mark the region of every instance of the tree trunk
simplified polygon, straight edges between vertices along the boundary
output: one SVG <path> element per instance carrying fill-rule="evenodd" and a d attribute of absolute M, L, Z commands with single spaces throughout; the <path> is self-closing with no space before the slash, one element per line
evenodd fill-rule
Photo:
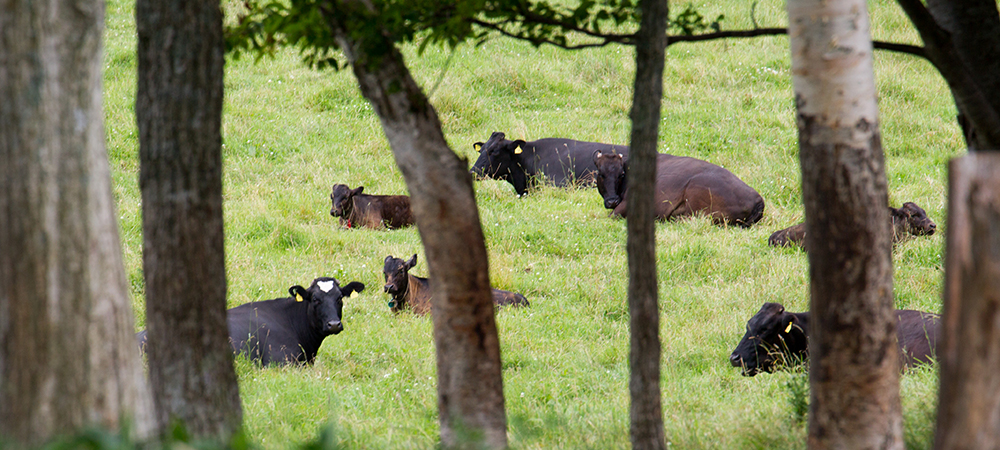
<path fill-rule="evenodd" d="M 951 161 L 950 174 L 944 299 L 943 336 L 938 352 L 940 365 L 940 384 L 935 449 L 1000 448 L 1000 375 L 996 370 L 1000 363 L 1000 235 L 997 229 L 1000 218 L 1000 154 L 971 154 Z"/>
<path fill-rule="evenodd" d="M 891 251 L 886 177 L 879 133 L 868 14 L 863 0 L 793 0 L 788 3 L 791 42 L 793 82 L 796 95 L 803 190 L 810 264 L 812 327 L 809 346 L 811 397 L 808 448 L 901 449 L 903 445 L 899 379 L 899 361 L 893 310 Z"/>
<path fill-rule="evenodd" d="M 226 439 L 241 426 L 242 413 L 226 320 L 226 284 L 223 233 L 221 135 L 221 116 L 223 100 L 223 60 L 222 17 L 218 3 L 139 0 L 136 6 L 138 41 L 138 82 L 136 108 L 140 140 L 140 182 L 143 212 L 143 262 L 146 292 L 149 370 L 157 419 L 161 427 L 178 419 L 193 436 Z"/>
<path fill-rule="evenodd" d="M 151 402 L 134 336 L 133 314 L 127 288 L 104 138 L 102 99 L 102 37 L 104 18 L 103 2 L 95 1 L 68 3 L 1 0 L 0 12 L 0 436 L 16 445 L 34 447 L 54 437 L 94 425 L 116 430 L 127 422 L 138 438 L 152 434 Z"/>
<path fill-rule="evenodd" d="M 926 8 L 920 0 L 897 0 L 911 20 L 924 42 L 928 58 L 945 79 L 952 93 L 959 111 L 959 121 L 970 150 L 1000 150 L 1000 68 L 1000 17 L 995 0 L 929 0 Z"/>
<path fill-rule="evenodd" d="M 629 266 L 630 356 L 630 396 L 631 441 L 633 449 L 665 449 L 661 400 L 660 381 L 661 347 L 659 337 L 658 289 L 655 252 L 654 185 L 666 42 L 667 0 L 643 0 L 640 5 L 642 17 L 636 43 L 636 75 L 631 119 L 633 124 L 630 142 L 627 228 L 628 232 L 627 246 Z"/>
<path fill-rule="evenodd" d="M 500 353 L 489 279 L 487 254 L 467 162 L 449 149 L 435 111 L 410 74 L 400 53 L 382 31 L 369 34 L 350 28 L 365 23 L 377 23 L 369 9 L 353 1 L 333 2 L 324 15 L 351 64 L 362 92 L 378 116 L 410 193 L 413 211 L 424 246 L 435 293 L 433 300 L 434 336 L 437 353 L 439 414 L 441 443 L 446 448 L 505 448 L 507 443 Z"/>

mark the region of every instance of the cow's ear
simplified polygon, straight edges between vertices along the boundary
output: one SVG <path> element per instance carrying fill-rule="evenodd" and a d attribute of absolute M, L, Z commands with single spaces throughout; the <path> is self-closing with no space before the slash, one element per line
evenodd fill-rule
<path fill-rule="evenodd" d="M 599 150 L 597 150 L 594 152 L 593 159 L 596 165 L 597 160 L 601 158 L 603 155 L 603 153 Z"/>
<path fill-rule="evenodd" d="M 301 286 L 296 285 L 289 288 L 289 292 L 290 296 L 296 300 L 296 302 L 301 302 L 310 298 L 310 296 L 307 290 Z"/>
<path fill-rule="evenodd" d="M 415 266 L 417 262 L 417 256 L 415 253 L 406 263 L 409 269 Z"/>
<path fill-rule="evenodd" d="M 389 255 L 385 258 L 385 259 L 383 263 L 384 265 L 389 263 L 393 258 L 393 256 Z"/>
<path fill-rule="evenodd" d="M 349 283 L 345 286 L 341 288 L 342 295 L 345 297 L 349 297 L 356 293 L 360 293 L 365 289 L 365 285 L 360 282 L 354 281 Z"/>
<path fill-rule="evenodd" d="M 521 140 L 516 140 L 510 145 L 514 147 L 513 148 L 512 152 L 516 155 L 520 155 L 523 151 L 523 146 L 525 145 L 525 141 Z"/>
<path fill-rule="evenodd" d="M 477 142 L 473 144 L 473 148 L 478 152 L 481 152 L 484 145 L 484 143 L 482 142 Z"/>
<path fill-rule="evenodd" d="M 363 186 L 359 186 L 359 187 L 351 191 L 351 196 L 357 195 L 362 193 L 364 188 Z"/>

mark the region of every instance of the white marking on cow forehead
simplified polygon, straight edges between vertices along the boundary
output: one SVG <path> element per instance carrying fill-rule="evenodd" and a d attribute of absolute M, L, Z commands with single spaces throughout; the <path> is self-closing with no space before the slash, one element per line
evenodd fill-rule
<path fill-rule="evenodd" d="M 334 281 L 320 281 L 316 283 L 320 289 L 325 292 L 328 292 L 334 287 L 335 283 Z"/>

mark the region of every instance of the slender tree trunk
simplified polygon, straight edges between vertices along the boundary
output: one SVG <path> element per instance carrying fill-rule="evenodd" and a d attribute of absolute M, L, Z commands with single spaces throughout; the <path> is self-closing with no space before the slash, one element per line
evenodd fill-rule
<path fill-rule="evenodd" d="M 791 43 L 793 80 L 797 106 L 802 176 L 810 266 L 812 327 L 809 346 L 811 396 L 808 446 L 812 449 L 902 449 L 901 408 L 899 394 L 899 355 L 895 341 L 887 186 L 878 122 L 868 14 L 864 0 L 789 0 L 788 5 Z"/>
<path fill-rule="evenodd" d="M 116 430 L 127 421 L 140 439 L 152 433 L 151 402 L 134 337 L 133 314 L 127 288 L 103 133 L 101 43 L 104 19 L 103 3 L 95 0 L 67 3 L 0 0 L 0 237 L 0 436 L 17 445 L 33 447 L 55 436 L 95 425 Z"/>
<path fill-rule="evenodd" d="M 143 257 L 146 293 L 149 368 L 157 419 L 162 427 L 177 419 L 195 436 L 226 439 L 241 426 L 242 413 L 226 320 L 226 284 L 223 233 L 221 134 L 221 117 L 223 98 L 223 61 L 222 16 L 218 3 L 207 2 L 139 0 L 136 6 L 138 41 L 138 85 L 136 107 L 140 139 L 140 183 L 142 195 L 144 240 Z"/>
<path fill-rule="evenodd" d="M 996 369 L 1000 364 L 1000 272 L 1000 232 L 996 229 L 1000 219 L 1000 155 L 990 154 L 970 154 L 951 161 L 950 172 L 943 325 L 943 337 L 938 351 L 940 366 L 940 384 L 935 449 L 983 449 L 1000 447 L 1000 376 Z"/>
<path fill-rule="evenodd" d="M 654 184 L 662 92 L 668 10 L 667 0 L 643 0 L 639 5 L 642 15 L 636 48 L 636 75 L 631 119 L 633 124 L 630 143 L 627 217 L 629 274 L 630 348 L 631 442 L 634 449 L 665 449 L 660 386 L 660 356 L 658 292 L 655 251 Z"/>
<path fill-rule="evenodd" d="M 351 34 L 352 26 L 372 20 L 369 9 L 353 1 L 333 2 L 333 10 L 325 10 L 325 17 L 349 60 L 362 92 L 376 112 L 409 189 L 414 214 L 427 257 L 430 276 L 434 281 L 433 314 L 435 344 L 437 351 L 439 413 L 441 442 L 445 448 L 505 448 L 507 444 L 500 353 L 489 280 L 487 254 L 467 162 L 449 149 L 435 111 L 411 76 L 399 52 L 384 34 Z"/>

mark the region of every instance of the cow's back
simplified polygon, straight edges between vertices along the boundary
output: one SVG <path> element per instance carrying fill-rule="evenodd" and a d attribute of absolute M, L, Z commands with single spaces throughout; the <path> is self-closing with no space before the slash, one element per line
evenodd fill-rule
<path fill-rule="evenodd" d="M 664 220 L 702 214 L 710 216 L 717 223 L 729 222 L 744 226 L 751 226 L 763 217 L 764 202 L 760 194 L 730 171 L 720 166 L 694 158 L 660 154 L 657 160 L 655 205 L 657 218 Z"/>
<path fill-rule="evenodd" d="M 594 153 L 598 151 L 628 155 L 628 146 L 602 143 L 590 142 L 559 138 L 545 138 L 525 143 L 526 151 L 534 156 L 528 159 L 529 167 L 526 168 L 530 175 L 544 174 L 546 180 L 558 186 L 566 186 L 572 183 L 593 184 L 597 169 L 594 163 Z"/>
<path fill-rule="evenodd" d="M 293 361 L 305 361 L 305 356 L 291 325 L 288 318 L 278 310 L 276 302 L 284 299 L 246 303 L 227 311 L 227 326 L 233 351 L 265 366 L 273 362 L 282 363 Z"/>
<path fill-rule="evenodd" d="M 518 293 L 492 288 L 492 298 L 495 306 L 529 307 L 530 304 L 524 295 Z"/>
<path fill-rule="evenodd" d="M 939 335 L 939 318 L 937 314 L 913 310 L 897 310 L 897 336 L 902 354 L 902 359 L 904 366 L 908 367 L 921 363 L 931 363 L 935 358 Z"/>

